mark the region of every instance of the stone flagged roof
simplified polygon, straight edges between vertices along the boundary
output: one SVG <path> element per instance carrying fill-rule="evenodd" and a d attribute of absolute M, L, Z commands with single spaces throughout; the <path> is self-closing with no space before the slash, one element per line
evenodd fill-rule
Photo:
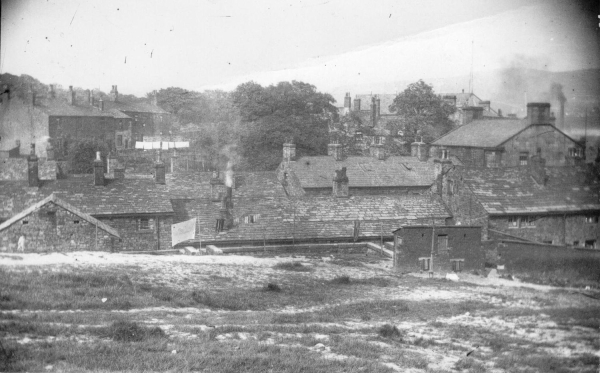
<path fill-rule="evenodd" d="M 130 117 L 118 110 L 108 108 L 105 104 L 105 110 L 101 110 L 85 101 L 76 102 L 75 105 L 71 105 L 64 99 L 57 98 L 53 99 L 40 100 L 36 106 L 38 108 L 46 113 L 50 116 L 79 116 L 102 117 L 109 117 L 121 119 L 128 119 Z"/>
<path fill-rule="evenodd" d="M 545 186 L 539 185 L 530 175 L 527 169 L 519 168 L 493 169 L 471 169 L 465 170 L 464 181 L 469 187 L 487 212 L 493 215 L 560 213 L 600 210 L 600 182 L 596 181 L 590 181 L 583 168 L 551 167 L 545 167 L 549 179 Z"/>
<path fill-rule="evenodd" d="M 119 233 L 115 229 L 85 213 L 73 206 L 60 199 L 53 194 L 52 194 L 47 197 L 36 203 L 35 203 L 19 213 L 15 215 L 0 225 L 0 232 L 20 220 L 34 212 L 46 204 L 55 204 L 74 214 L 112 235 L 120 239 Z"/>
<path fill-rule="evenodd" d="M 164 185 L 156 184 L 153 179 L 133 179 L 115 180 L 111 179 L 105 180 L 105 186 L 94 186 L 93 175 L 80 175 L 64 180 L 42 181 L 39 188 L 29 188 L 27 181 L 0 181 L 0 216 L 9 217 L 23 209 L 34 201 L 55 193 L 57 197 L 75 206 L 85 213 L 96 216 L 103 215 L 169 214 L 173 214 L 173 210 Z"/>
<path fill-rule="evenodd" d="M 234 172 L 233 176 L 236 180 L 237 187 L 232 190 L 233 198 L 240 197 L 285 197 L 285 192 L 281 184 L 277 179 L 277 172 L 270 172 Z M 171 199 L 202 198 L 210 198 L 211 187 L 210 186 L 210 181 L 212 177 L 212 172 L 197 172 L 199 173 L 176 174 L 166 174 L 166 188 Z M 225 172 L 220 172 L 219 177 L 222 182 L 225 183 Z"/>
<path fill-rule="evenodd" d="M 461 146 L 483 148 L 493 148 L 498 147 L 505 142 L 526 128 L 530 125 L 527 119 L 486 119 L 482 120 L 476 120 L 453 130 L 433 142 L 432 145 L 443 146 Z"/>
<path fill-rule="evenodd" d="M 196 236 L 196 240 L 207 241 L 282 240 L 293 239 L 336 239 L 353 237 L 354 220 L 361 220 L 360 237 L 379 237 L 382 233 L 386 237 L 391 236 L 391 231 L 402 225 L 430 224 L 435 217 L 437 224 L 450 216 L 442 204 L 428 196 L 417 196 L 399 195 L 397 196 L 355 196 L 343 200 L 330 197 L 305 197 L 294 201 L 284 197 L 268 198 L 255 197 L 251 198 L 233 198 L 233 218 L 237 221 L 232 229 L 217 233 L 215 229 L 216 220 L 220 217 L 221 204 L 207 199 L 183 201 L 179 200 L 173 203 L 176 212 L 174 220 L 178 222 L 198 217 L 200 229 Z M 257 216 L 255 223 L 245 223 L 244 218 L 251 215 Z"/>
<path fill-rule="evenodd" d="M 143 102 L 134 102 L 112 101 L 106 100 L 104 102 L 105 108 L 111 109 L 119 111 L 124 111 L 144 113 L 163 114 L 170 114 L 158 106 L 151 103 Z"/>
<path fill-rule="evenodd" d="M 433 185 L 434 179 L 434 164 L 430 162 L 421 162 L 416 157 L 400 156 L 391 156 L 384 160 L 378 160 L 373 157 L 364 156 L 348 157 L 341 161 L 337 161 L 331 156 L 310 156 L 301 158 L 294 162 L 290 162 L 289 166 L 298 177 L 303 188 L 331 188 L 334 171 L 346 166 L 350 187 L 421 187 Z"/>

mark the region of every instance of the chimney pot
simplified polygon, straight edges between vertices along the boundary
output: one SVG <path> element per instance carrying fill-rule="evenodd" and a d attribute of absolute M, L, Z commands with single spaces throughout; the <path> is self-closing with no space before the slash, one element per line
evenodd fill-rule
<path fill-rule="evenodd" d="M 67 100 L 68 98 L 68 103 L 71 105 L 75 105 L 76 101 L 76 93 L 73 89 L 73 86 L 69 86 L 69 90 Z"/>
<path fill-rule="evenodd" d="M 288 139 L 283 145 L 283 155 L 284 161 L 288 162 L 297 160 L 296 159 L 296 145 L 290 140 L 292 139 Z"/>
<path fill-rule="evenodd" d="M 100 151 L 96 151 L 96 158 L 93 162 L 94 174 L 94 185 L 97 186 L 104 186 L 104 165 L 102 159 L 101 161 L 101 156 Z"/>
<path fill-rule="evenodd" d="M 100 111 L 104 111 L 104 101 L 101 99 L 99 99 L 99 107 Z"/>

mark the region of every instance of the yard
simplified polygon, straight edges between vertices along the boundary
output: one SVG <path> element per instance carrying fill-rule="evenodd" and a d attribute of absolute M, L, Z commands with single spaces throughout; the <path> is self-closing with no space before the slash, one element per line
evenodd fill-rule
<path fill-rule="evenodd" d="M 327 257 L 171 256 L 134 255 L 82 252 L 65 254 L 0 254 L 0 371 L 91 372 L 140 371 L 277 372 L 597 372 L 599 361 L 600 294 L 594 290 L 558 288 L 483 277 L 477 274 L 460 274 L 461 282 L 423 276 L 403 275 L 390 271 L 390 261 L 374 256 L 341 254 Z"/>

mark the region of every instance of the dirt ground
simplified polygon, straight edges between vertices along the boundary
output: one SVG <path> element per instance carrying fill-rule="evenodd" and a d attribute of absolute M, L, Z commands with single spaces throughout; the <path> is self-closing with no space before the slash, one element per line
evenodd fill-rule
<path fill-rule="evenodd" d="M 540 372 L 545 371 L 568 372 L 594 372 L 600 355 L 598 326 L 600 315 L 592 312 L 600 307 L 600 295 L 593 290 L 554 288 L 468 273 L 460 273 L 458 282 L 446 280 L 439 275 L 431 280 L 424 274 L 401 275 L 391 270 L 391 260 L 340 256 L 322 257 L 287 256 L 282 257 L 155 255 L 134 255 L 89 252 L 63 254 L 0 254 L 0 270 L 10 273 L 27 273 L 31 271 L 90 273 L 103 270 L 124 271 L 136 282 L 158 285 L 171 289 L 187 290 L 190 286 L 215 289 L 221 292 L 260 287 L 273 282 L 285 289 L 304 280 L 327 282 L 347 276 L 353 281 L 383 279 L 386 285 L 357 287 L 350 295 L 308 304 L 295 304 L 257 310 L 230 310 L 211 307 L 167 306 L 152 306 L 122 310 L 70 309 L 2 309 L 0 322 L 7 323 L 10 315 L 47 321 L 53 325 L 72 325 L 75 319 L 86 328 L 108 324 L 114 315 L 123 315 L 145 325 L 160 326 L 172 341 L 203 339 L 210 331 L 215 344 L 235 341 L 253 341 L 264 344 L 304 348 L 328 360 L 369 359 L 392 371 L 413 372 L 441 372 L 461 370 L 475 372 Z M 402 313 L 380 316 L 373 310 L 373 317 L 365 317 L 362 310 L 351 317 L 340 317 L 339 321 L 307 319 L 301 323 L 315 332 L 297 333 L 259 326 L 266 315 L 291 318 L 295 315 L 307 316 L 337 307 L 380 301 L 406 301 L 409 308 L 427 306 L 442 308 L 457 305 L 459 311 L 446 314 L 442 311 L 422 314 Z M 2 334 L 0 328 L 0 337 L 26 347 L 41 342 L 51 343 L 66 339 L 82 344 L 93 343 L 97 338 L 92 335 L 38 335 L 26 332 Z M 373 357 L 357 352 L 345 354 L 339 347 L 343 340 L 360 340 L 382 353 Z M 401 346 L 405 354 L 414 354 L 425 363 L 403 366 L 388 352 L 396 345 Z M 401 344 L 379 338 L 376 331 L 384 324 L 395 326 L 403 337 Z M 276 268 L 278 263 L 293 262 L 300 262 L 307 272 L 292 272 Z M 524 355 L 546 356 L 556 360 L 555 364 L 533 362 Z M 48 363 L 44 371 L 61 371 L 61 363 Z M 354 264 L 341 266 L 339 260 L 351 260 Z M 519 365 L 520 357 L 530 362 Z M 327 330 L 343 330 L 334 335 Z M 527 352 L 518 356 L 515 349 Z M 111 302 L 102 297 L 98 302 Z"/>

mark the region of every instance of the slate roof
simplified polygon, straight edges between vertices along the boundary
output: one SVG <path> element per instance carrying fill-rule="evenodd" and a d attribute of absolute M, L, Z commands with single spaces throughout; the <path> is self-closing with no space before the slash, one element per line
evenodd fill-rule
<path fill-rule="evenodd" d="M 289 166 L 298 177 L 303 188 L 331 188 L 334 171 L 346 167 L 350 187 L 419 187 L 430 186 L 434 181 L 434 165 L 430 162 L 422 162 L 414 157 L 402 156 L 393 156 L 383 160 L 378 160 L 373 157 L 363 156 L 351 156 L 341 161 L 337 161 L 331 156 L 308 156 L 300 158 L 295 162 L 290 162 Z"/>
<path fill-rule="evenodd" d="M 464 181 L 469 187 L 487 212 L 492 215 L 563 213 L 582 211 L 600 210 L 600 181 L 589 181 L 583 169 L 571 167 L 547 167 L 548 183 L 544 186 L 537 184 L 526 169 L 518 168 L 492 169 L 471 169 L 465 170 Z"/>
<path fill-rule="evenodd" d="M 120 239 L 119 233 L 115 229 L 83 212 L 71 205 L 58 198 L 53 193 L 39 202 L 35 203 L 6 221 L 0 225 L 0 232 L 45 205 L 51 203 L 57 205 L 74 214 L 112 235 Z"/>
<path fill-rule="evenodd" d="M 281 184 L 277 179 L 277 172 L 237 172 L 232 175 L 236 178 L 237 184 L 237 188 L 233 189 L 232 193 L 234 198 L 240 198 L 259 197 L 263 198 L 272 197 L 285 197 L 285 192 Z M 199 173 L 179 174 L 166 174 L 166 188 L 169 198 L 174 199 L 209 198 L 211 190 L 210 183 L 212 176 L 212 172 L 197 172 Z M 224 173 L 220 172 L 220 181 L 224 182 Z"/>
<path fill-rule="evenodd" d="M 494 148 L 499 146 L 526 128 L 530 125 L 528 119 L 485 119 L 483 120 L 476 120 L 453 130 L 433 142 L 432 145 L 449 146 L 462 146 L 484 148 Z"/>
<path fill-rule="evenodd" d="M 26 181 L 0 181 L 0 216 L 10 217 L 35 201 L 55 193 L 57 197 L 71 204 L 85 213 L 96 216 L 111 215 L 168 214 L 173 214 L 173 209 L 167 194 L 167 188 L 163 185 L 157 185 L 153 179 L 140 179 L 106 180 L 106 186 L 93 186 L 93 175 L 79 175 L 67 179 L 43 181 L 38 189 L 29 187 Z"/>

